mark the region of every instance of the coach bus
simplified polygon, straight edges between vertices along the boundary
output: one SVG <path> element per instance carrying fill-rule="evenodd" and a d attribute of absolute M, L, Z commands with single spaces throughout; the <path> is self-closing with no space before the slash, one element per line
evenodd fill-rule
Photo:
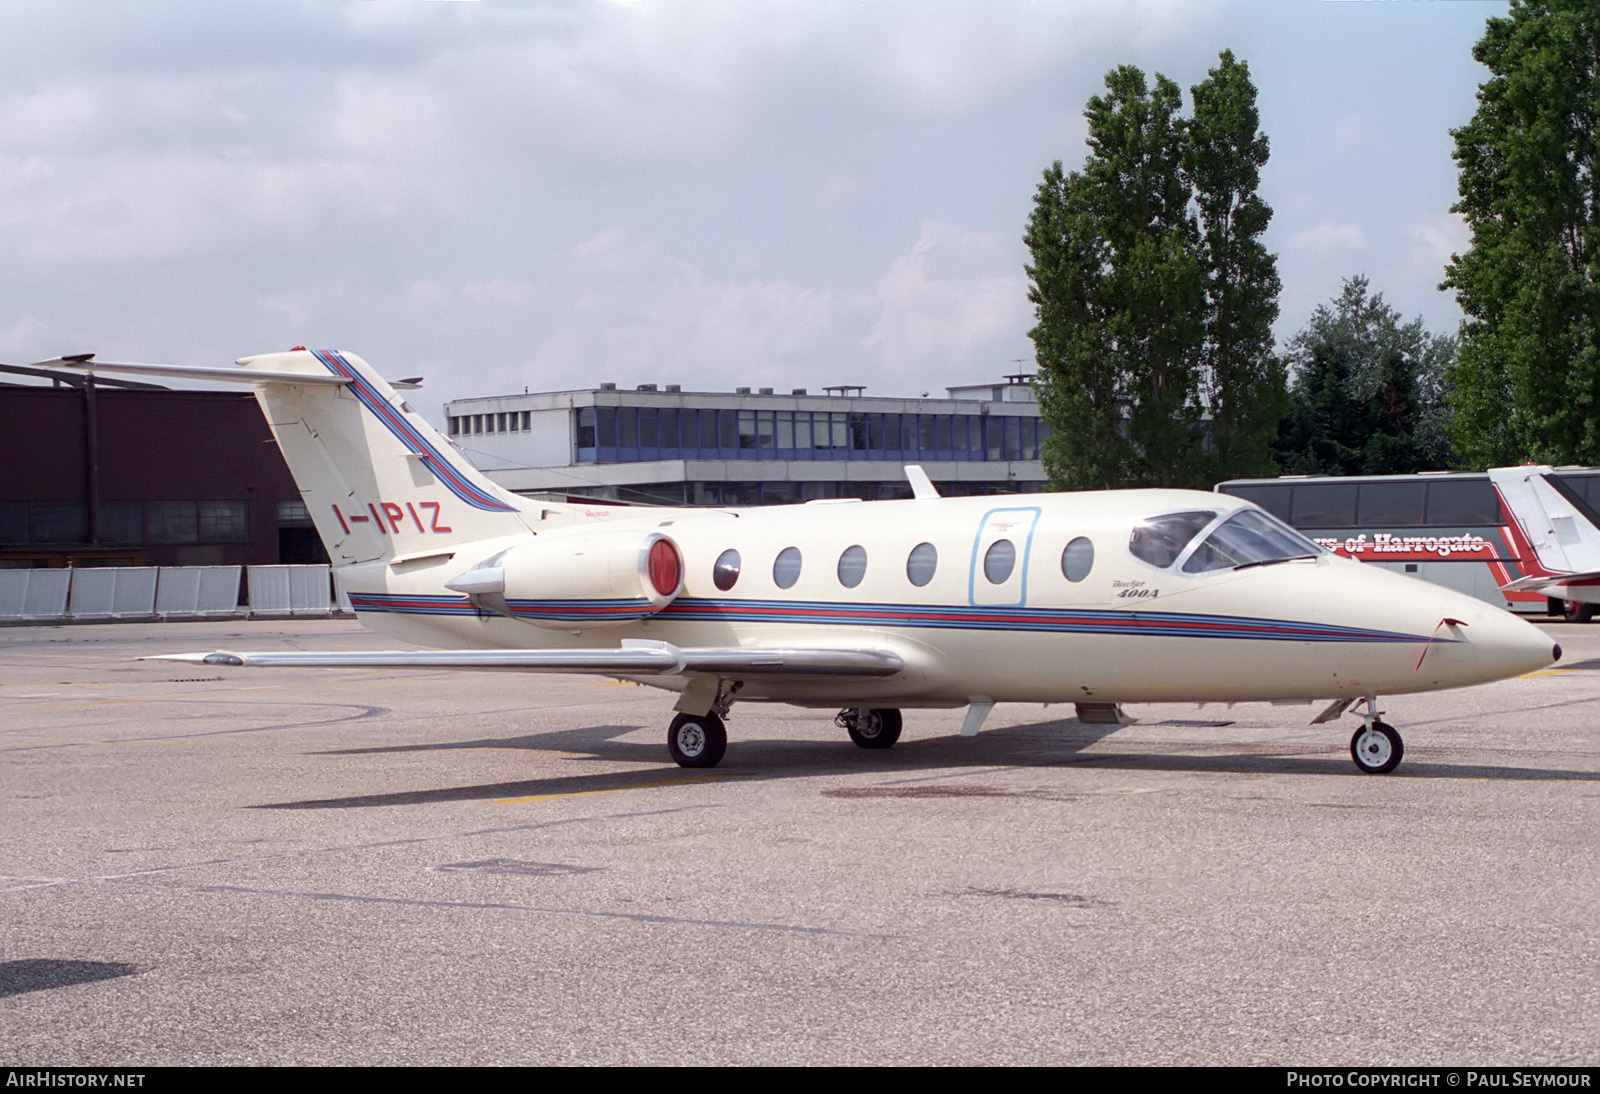
<path fill-rule="evenodd" d="M 1272 479 L 1238 479 L 1220 483 L 1215 490 L 1255 502 L 1332 551 L 1436 582 L 1515 612 L 1560 615 L 1575 621 L 1588 621 L 1594 607 L 1551 599 L 1534 592 L 1507 592 L 1501 587 L 1526 574 L 1508 526 L 1511 522 L 1486 473 L 1428 472 L 1409 475 L 1353 476 L 1288 476 Z M 1592 507 L 1600 508 L 1600 470 L 1567 468 L 1557 471 L 1558 477 Z"/>

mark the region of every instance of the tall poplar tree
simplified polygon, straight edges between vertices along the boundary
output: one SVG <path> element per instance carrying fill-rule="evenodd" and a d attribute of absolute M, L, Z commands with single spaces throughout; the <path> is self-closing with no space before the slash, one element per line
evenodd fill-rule
<path fill-rule="evenodd" d="M 1491 18 L 1472 55 L 1493 73 L 1479 88 L 1477 112 L 1468 124 L 1454 131 L 1461 200 L 1453 210 L 1464 214 L 1472 231 L 1472 249 L 1451 261 L 1443 287 L 1454 288 L 1465 314 L 1457 362 L 1448 375 L 1454 440 L 1459 454 L 1472 468 L 1523 461 L 1600 463 L 1600 178 L 1595 157 L 1600 140 L 1600 7 L 1591 0 L 1514 0 L 1506 18 Z"/>
<path fill-rule="evenodd" d="M 1260 242 L 1273 213 L 1258 194 L 1259 173 L 1269 157 L 1269 139 L 1260 132 L 1255 90 L 1247 66 L 1226 50 L 1206 80 L 1191 89 L 1194 107 L 1185 162 L 1198 210 L 1200 257 L 1205 271 L 1204 348 L 1199 393 L 1209 413 L 1207 483 L 1233 477 L 1268 475 L 1275 470 L 1272 450 L 1286 406 L 1284 366 L 1273 351 L 1272 325 L 1278 315 L 1279 280 L 1275 258 Z"/>
<path fill-rule="evenodd" d="M 1066 173 L 1058 161 L 1044 173 L 1028 228 L 1030 295 L 1039 321 L 1034 330 L 1041 410 L 1055 428 L 1041 455 L 1055 485 L 1079 489 L 1139 485 L 1204 485 L 1221 476 L 1265 471 L 1281 405 L 1282 379 L 1270 354 L 1270 324 L 1275 316 L 1278 285 L 1273 259 L 1258 242 L 1271 213 L 1254 192 L 1267 147 L 1259 133 L 1248 69 L 1224 52 L 1221 63 L 1196 89 L 1195 120 L 1183 119 L 1181 90 L 1159 73 L 1151 85 L 1139 69 L 1125 65 L 1106 75 L 1106 94 L 1090 98 L 1087 109 L 1089 157 L 1081 171 Z M 1209 408 L 1221 424 L 1209 454 L 1200 417 Z"/>

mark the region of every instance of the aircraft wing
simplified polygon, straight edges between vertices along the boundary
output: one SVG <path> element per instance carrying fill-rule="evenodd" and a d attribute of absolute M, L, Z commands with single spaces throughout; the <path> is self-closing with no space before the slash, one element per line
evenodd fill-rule
<path fill-rule="evenodd" d="M 904 669 L 903 658 L 882 650 L 833 648 L 680 648 L 664 642 L 626 640 L 614 649 L 523 649 L 241 653 L 228 651 L 160 655 L 143 659 L 230 666 L 277 667 L 481 669 L 563 673 L 590 673 L 616 676 L 659 675 L 887 677 Z"/>

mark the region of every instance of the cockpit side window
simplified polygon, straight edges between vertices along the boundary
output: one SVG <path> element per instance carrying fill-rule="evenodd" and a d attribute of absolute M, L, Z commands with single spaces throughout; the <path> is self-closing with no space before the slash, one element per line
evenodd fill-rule
<path fill-rule="evenodd" d="M 1192 511 L 1165 514 L 1145 519 L 1134 525 L 1129 542 L 1129 551 L 1137 558 L 1156 567 L 1165 568 L 1173 564 L 1192 540 L 1217 517 L 1214 511 Z"/>
<path fill-rule="evenodd" d="M 1184 573 L 1201 573 L 1320 556 L 1323 550 L 1291 528 L 1266 513 L 1253 509 L 1245 509 L 1236 513 L 1221 524 L 1197 547 L 1183 565 Z"/>

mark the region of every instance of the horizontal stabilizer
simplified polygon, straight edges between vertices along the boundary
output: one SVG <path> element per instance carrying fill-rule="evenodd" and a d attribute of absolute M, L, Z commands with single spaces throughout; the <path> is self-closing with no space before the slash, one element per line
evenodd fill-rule
<path fill-rule="evenodd" d="M 621 648 L 601 649 L 320 652 L 282 652 L 244 653 L 224 651 L 162 655 L 143 659 L 226 666 L 283 667 L 513 670 L 518 671 L 612 675 L 676 675 L 688 673 L 733 677 L 772 676 L 886 677 L 903 670 L 904 660 L 892 653 L 874 650 L 813 649 L 681 648 L 658 642 L 625 642 Z"/>
<path fill-rule="evenodd" d="M 1500 587 L 1506 591 L 1538 591 L 1571 584 L 1592 584 L 1600 581 L 1600 570 L 1582 573 L 1564 573 L 1553 575 L 1532 575 L 1519 578 Z"/>
<path fill-rule="evenodd" d="M 271 383 L 315 384 L 341 386 L 354 382 L 349 377 L 335 375 L 325 370 L 313 372 L 277 371 L 237 368 L 218 368 L 157 364 L 98 362 L 89 358 L 73 357 L 40 362 L 35 367 L 73 367 L 92 372 L 101 371 L 113 373 L 164 377 L 172 379 L 200 380 L 250 384 Z"/>

